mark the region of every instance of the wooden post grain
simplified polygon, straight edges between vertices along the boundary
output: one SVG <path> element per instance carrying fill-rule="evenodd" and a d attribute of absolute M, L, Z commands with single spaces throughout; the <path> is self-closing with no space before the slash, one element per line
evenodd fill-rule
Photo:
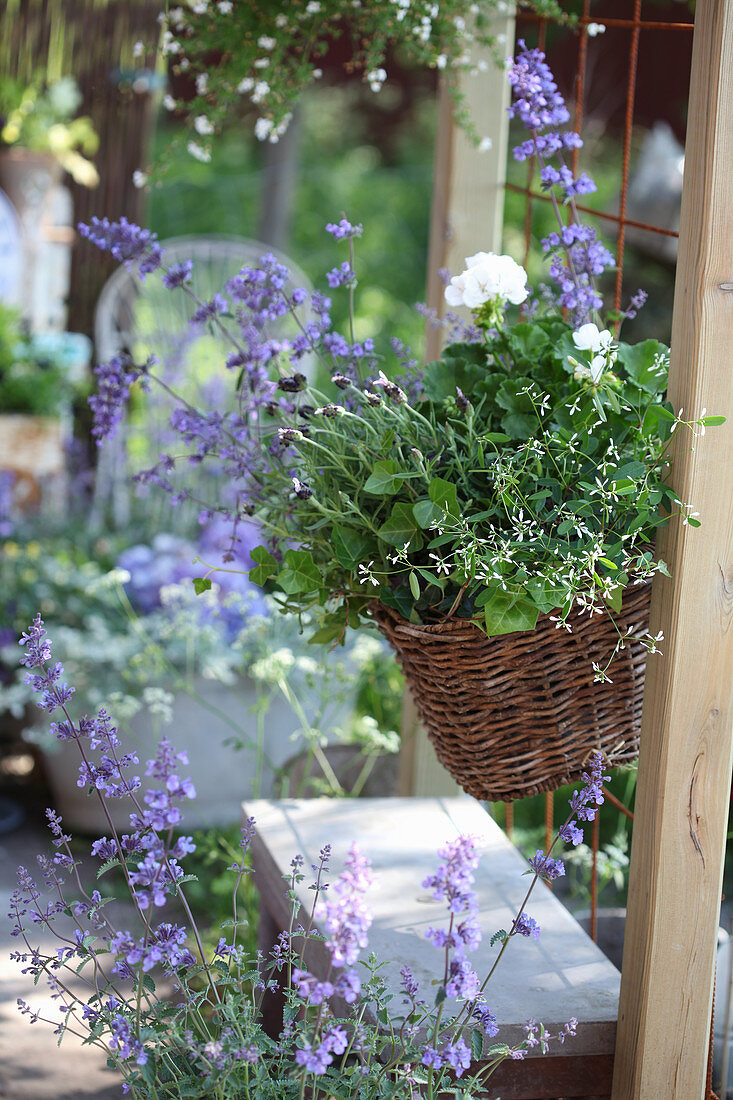
<path fill-rule="evenodd" d="M 460 76 L 460 90 L 465 96 L 465 104 L 479 136 L 491 139 L 491 148 L 481 151 L 453 121 L 451 96 L 444 82 L 439 95 L 428 267 L 427 303 L 442 316 L 445 310 L 443 287 L 437 272 L 444 267 L 456 274 L 463 270 L 465 257 L 480 250 L 497 251 L 501 246 L 509 119 L 507 110 L 510 100 L 510 87 L 504 70 L 486 49 L 476 60 L 486 64 L 486 70 Z M 496 18 L 494 30 L 502 52 L 509 56 L 513 51 L 514 37 L 514 15 Z M 440 355 L 441 333 L 439 329 L 429 329 L 427 335 L 426 361 L 430 361 Z"/>
<path fill-rule="evenodd" d="M 674 522 L 661 536 L 660 554 L 668 562 L 673 579 L 657 578 L 653 595 L 651 631 L 664 630 L 663 655 L 648 660 L 613 1090 L 613 1100 L 697 1100 L 704 1096 L 716 942 L 733 754 L 733 295 L 719 285 L 733 282 L 733 0 L 697 0 L 669 391 L 675 409 L 683 408 L 685 419 L 707 413 L 727 415 L 727 423 L 693 442 L 683 428 L 676 437 L 672 480 L 681 500 L 693 502 L 704 525 L 697 530 Z"/>
<path fill-rule="evenodd" d="M 439 95 L 428 262 L 427 304 L 441 316 L 445 313 L 443 284 L 438 275 L 439 269 L 447 268 L 456 274 L 463 270 L 465 257 L 479 251 L 498 251 L 501 247 L 510 91 L 504 70 L 489 51 L 485 50 L 473 59 L 486 65 L 485 71 L 460 76 L 460 87 L 466 98 L 465 103 L 479 136 L 491 138 L 491 148 L 481 152 L 453 121 L 452 100 L 446 85 L 442 84 Z M 459 787 L 439 762 L 423 728 L 418 722 L 414 702 L 406 690 L 402 727 L 403 741 L 399 773 L 399 792 L 405 795 L 450 795 L 458 793 Z M 493 30 L 500 48 L 507 56 L 514 51 L 514 15 L 497 16 Z M 442 330 L 427 326 L 425 360 L 429 362 L 441 354 Z"/>

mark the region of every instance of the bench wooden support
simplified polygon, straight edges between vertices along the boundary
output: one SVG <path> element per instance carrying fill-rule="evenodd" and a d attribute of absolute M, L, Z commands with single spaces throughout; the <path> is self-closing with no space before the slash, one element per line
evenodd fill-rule
<path fill-rule="evenodd" d="M 303 854 L 306 870 L 316 863 L 322 846 L 332 844 L 331 880 L 337 874 L 350 844 L 355 841 L 371 859 L 377 881 L 369 896 L 375 919 L 369 937 L 370 950 L 394 964 L 383 973 L 397 993 L 400 967 L 407 963 L 426 991 L 437 972 L 438 952 L 424 937 L 426 928 L 443 920 L 443 906 L 420 884 L 438 866 L 437 848 L 461 833 L 480 837 L 485 851 L 475 879 L 485 940 L 470 959 L 478 974 L 487 973 L 498 949 L 488 947 L 491 933 L 508 927 L 527 889 L 526 862 L 479 804 L 466 797 L 446 799 L 405 798 L 344 800 L 319 799 L 247 802 L 244 813 L 254 817 L 258 828 L 252 847 L 255 881 L 262 898 L 260 947 L 267 951 L 280 928 L 288 924 L 290 911 L 284 879 L 295 853 Z M 598 1100 L 610 1096 L 620 975 L 546 886 L 538 884 L 527 911 L 541 924 L 540 941 L 519 938 L 510 945 L 487 990 L 487 999 L 500 1027 L 499 1040 L 514 1044 L 524 1037 L 523 1025 L 529 1017 L 541 1020 L 552 1033 L 574 1016 L 579 1020 L 577 1036 L 563 1045 L 553 1044 L 549 1055 L 533 1054 L 522 1061 L 506 1061 L 491 1078 L 486 1095 L 507 1100 Z M 315 974 L 326 972 L 324 944 L 313 940 L 305 961 Z M 300 894 L 304 911 L 308 913 L 313 898 L 307 875 Z"/>

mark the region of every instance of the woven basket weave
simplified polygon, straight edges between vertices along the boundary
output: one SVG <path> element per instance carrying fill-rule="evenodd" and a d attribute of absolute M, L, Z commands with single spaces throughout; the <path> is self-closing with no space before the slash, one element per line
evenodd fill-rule
<path fill-rule="evenodd" d="M 548 615 L 539 617 L 536 629 L 490 638 L 468 621 L 453 620 L 435 625 L 412 624 L 379 603 L 371 608 L 375 621 L 395 651 L 439 760 L 466 792 L 479 799 L 510 801 L 577 781 L 592 750 L 601 750 L 612 765 L 631 763 L 638 754 L 646 649 L 640 642 L 630 642 L 615 658 L 610 672 L 613 682 L 593 683 L 593 661 L 604 668 L 619 637 L 608 615 L 570 615 L 571 632 L 557 628 Z M 613 615 L 619 630 L 639 635 L 648 630 L 650 583 L 626 591 L 621 613 Z"/>

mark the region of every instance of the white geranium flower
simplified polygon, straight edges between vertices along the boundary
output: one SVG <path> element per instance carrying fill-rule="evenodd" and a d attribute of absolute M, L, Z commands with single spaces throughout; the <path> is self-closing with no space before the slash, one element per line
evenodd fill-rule
<path fill-rule="evenodd" d="M 573 333 L 573 340 L 576 347 L 580 350 L 590 351 L 594 353 L 607 353 L 613 342 L 613 335 L 608 329 L 601 330 L 593 323 L 587 323 Z"/>
<path fill-rule="evenodd" d="M 500 256 L 493 253 L 480 252 L 466 259 L 467 269 L 459 276 L 454 276 L 445 290 L 446 301 L 453 306 L 464 305 L 471 309 L 475 309 L 492 299 L 519 304 L 528 297 L 527 272 L 510 257 L 505 255 Z"/>

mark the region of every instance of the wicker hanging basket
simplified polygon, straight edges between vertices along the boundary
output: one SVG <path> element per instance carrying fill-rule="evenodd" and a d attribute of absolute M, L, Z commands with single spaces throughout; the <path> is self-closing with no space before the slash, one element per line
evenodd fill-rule
<path fill-rule="evenodd" d="M 604 668 L 619 637 L 616 628 L 607 615 L 570 614 L 571 632 L 558 628 L 548 615 L 540 616 L 535 629 L 489 638 L 469 621 L 453 620 L 434 625 L 411 624 L 386 606 L 377 603 L 371 610 L 377 624 L 394 649 L 439 760 L 466 792 L 479 799 L 511 801 L 577 781 L 592 750 L 601 750 L 614 765 L 633 762 L 638 754 L 646 649 L 643 643 L 632 641 L 615 657 L 610 673 L 613 682 L 594 682 L 593 662 Z M 648 630 L 650 583 L 631 588 L 625 593 L 621 612 L 613 615 L 619 631 L 641 635 Z"/>

